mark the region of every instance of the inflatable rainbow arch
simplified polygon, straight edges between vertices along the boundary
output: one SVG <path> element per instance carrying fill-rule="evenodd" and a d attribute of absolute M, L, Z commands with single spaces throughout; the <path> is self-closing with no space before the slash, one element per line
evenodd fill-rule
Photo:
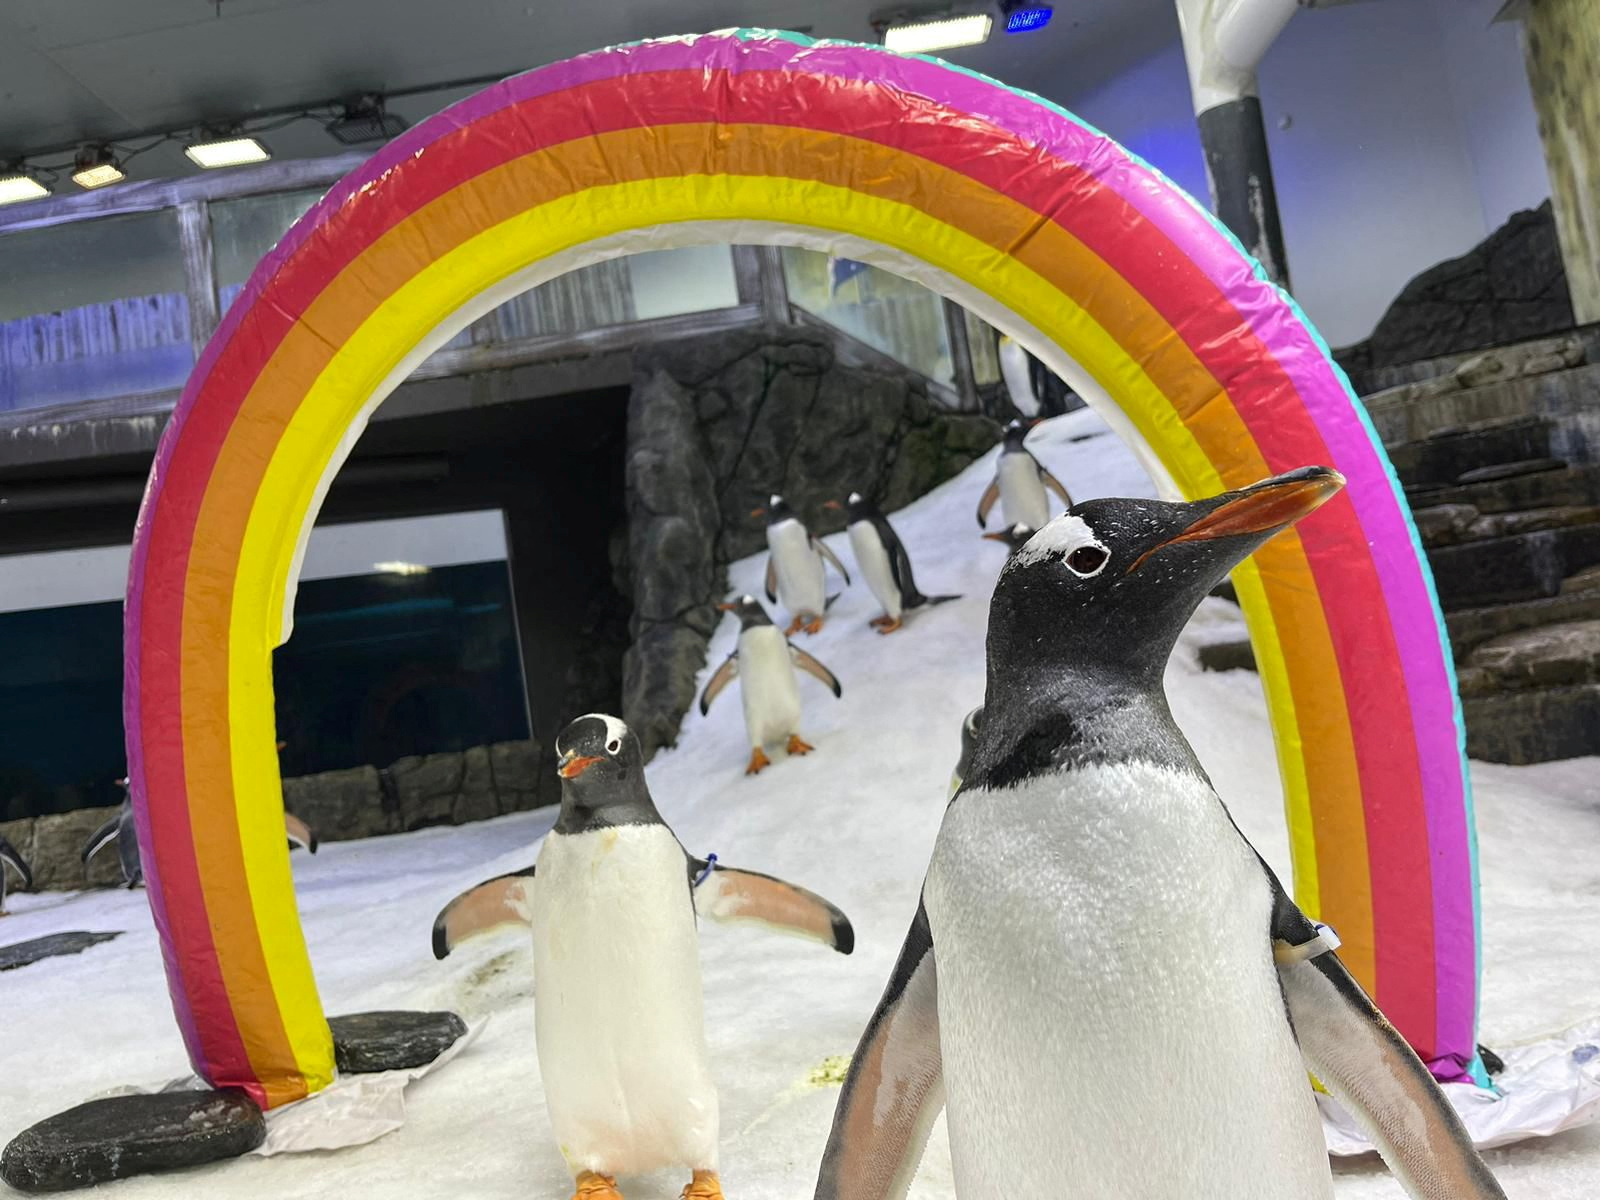
<path fill-rule="evenodd" d="M 126 610 L 126 719 L 131 779 L 148 885 L 178 1021 L 196 1070 L 216 1086 L 240 1085 L 269 1107 L 301 1098 L 332 1080 L 333 1051 L 299 924 L 285 844 L 274 731 L 271 650 L 287 637 L 300 553 L 324 492 L 374 407 L 429 352 L 503 299 L 576 265 L 640 249 L 739 240 L 843 249 L 943 290 L 1016 337 L 1083 389 L 1178 492 L 1198 497 L 1308 463 L 1336 466 L 1350 486 L 1311 521 L 1272 542 L 1236 574 L 1269 701 L 1287 800 L 1299 903 L 1339 932 L 1346 961 L 1441 1079 L 1475 1073 L 1476 901 L 1474 837 L 1453 676 L 1429 576 L 1397 484 L 1362 409 L 1306 319 L 1199 205 L 1112 141 L 1051 104 L 942 63 L 867 47 L 745 31 L 611 48 L 506 80 L 407 132 L 334 187 L 262 262 L 202 356 L 159 449 L 137 531 Z"/>

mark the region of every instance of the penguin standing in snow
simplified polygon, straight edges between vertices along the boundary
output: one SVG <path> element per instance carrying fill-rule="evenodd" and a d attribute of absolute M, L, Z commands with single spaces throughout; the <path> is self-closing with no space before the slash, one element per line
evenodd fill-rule
<path fill-rule="evenodd" d="M 830 599 L 826 596 L 824 558 L 833 565 L 848 586 L 851 578 L 843 565 L 825 543 L 812 536 L 782 496 L 772 495 L 767 508 L 754 510 L 753 516 L 766 514 L 768 519 L 766 534 L 769 550 L 765 581 L 768 602 L 781 603 L 792 619 L 784 635 L 791 636 L 803 629 L 809 635 L 820 631 Z"/>
<path fill-rule="evenodd" d="M 815 658 L 788 642 L 755 598 L 745 594 L 738 601 L 719 605 L 720 610 L 738 613 L 742 628 L 735 649 L 711 676 L 698 703 L 703 717 L 714 700 L 735 678 L 741 679 L 741 693 L 747 730 L 753 749 L 745 774 L 754 775 L 770 764 L 764 747 L 783 741 L 789 754 L 803 755 L 814 749 L 799 736 L 801 705 L 795 666 L 826 684 L 837 698 L 842 696 L 842 688 L 836 677 Z"/>
<path fill-rule="evenodd" d="M 482 884 L 445 907 L 434 924 L 434 954 L 442 959 L 464 938 L 510 923 L 531 925 L 534 945 L 536 1044 L 553 1134 L 576 1180 L 575 1200 L 621 1200 L 615 1176 L 670 1167 L 693 1171 L 683 1200 L 722 1200 L 718 1169 L 719 1109 L 705 1042 L 696 914 L 724 922 L 755 922 L 808 937 L 848 955 L 855 934 L 843 913 L 817 895 L 772 877 L 736 870 L 688 855 L 657 811 L 646 784 L 639 742 L 622 720 L 592 713 L 569 723 L 555 742 L 562 793 L 560 816 L 544 841 L 534 868 Z"/>
<path fill-rule="evenodd" d="M 868 623 L 882 634 L 889 634 L 902 627 L 904 614 L 917 609 L 959 599 L 958 595 L 925 596 L 916 586 L 908 553 L 888 520 L 876 506 L 859 493 L 852 492 L 847 500 L 848 536 L 860 571 L 885 612 Z M 822 507 L 836 509 L 841 507 L 837 501 L 829 500 Z"/>
<path fill-rule="evenodd" d="M 33 878 L 30 867 L 22 856 L 8 840 L 0 835 L 0 915 L 4 915 L 4 902 L 7 889 L 7 872 L 8 868 L 19 876 L 25 888 L 32 888 Z"/>
<path fill-rule="evenodd" d="M 1359 1119 L 1410 1196 L 1430 1200 L 1504 1200 L 1436 1082 L 1339 961 L 1331 936 L 1303 915 L 1236 827 L 1169 712 L 1162 671 L 1184 624 L 1215 583 L 1264 542 L 1332 497 L 1344 481 L 1328 468 L 1306 468 L 1193 504 L 1111 499 L 1084 502 L 1045 527 L 1005 566 L 990 607 L 986 695 L 969 771 L 944 817 L 909 936 L 850 1066 L 815 1190 L 818 1200 L 904 1198 L 935 1114 L 946 1105 L 956 1194 L 963 1198 L 1063 1196 L 1331 1200 L 1331 1170 L 1307 1069 Z"/>
<path fill-rule="evenodd" d="M 108 845 L 116 845 L 124 886 L 131 889 L 143 883 L 142 868 L 136 825 L 130 797 L 126 796 L 117 814 L 106 821 L 89 836 L 80 852 L 80 860 L 86 869 L 93 857 Z M 316 854 L 319 844 L 316 834 L 303 821 L 291 813 L 285 812 L 284 816 L 289 851 L 303 846 L 312 854 Z M 115 782 L 127 793 L 129 783 L 125 776 Z M 279 743 L 279 750 L 283 749 L 283 743 Z"/>
<path fill-rule="evenodd" d="M 1073 503 L 1066 489 L 1032 454 L 1024 443 L 1032 424 L 1013 419 L 1004 429 L 1004 441 L 995 476 L 981 498 L 977 511 L 978 524 L 983 528 L 996 501 L 1000 502 L 1007 526 L 1022 525 L 1032 529 L 1041 529 L 1050 519 L 1046 486 L 1055 492 L 1069 509 Z"/>

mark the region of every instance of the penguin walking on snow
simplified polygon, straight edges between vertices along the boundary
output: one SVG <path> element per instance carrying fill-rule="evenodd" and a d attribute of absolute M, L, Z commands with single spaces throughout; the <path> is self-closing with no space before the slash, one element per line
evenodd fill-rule
<path fill-rule="evenodd" d="M 757 509 L 753 515 L 767 514 L 768 520 L 766 534 L 769 550 L 765 581 L 768 602 L 780 603 L 792 618 L 784 636 L 792 636 L 803 629 L 809 635 L 820 631 L 830 599 L 826 596 L 824 558 L 833 565 L 848 586 L 851 582 L 848 572 L 826 543 L 814 537 L 781 496 L 774 494 L 765 510 Z"/>
<path fill-rule="evenodd" d="M 4 915 L 4 903 L 7 890 L 7 869 L 14 871 L 21 880 L 24 888 L 30 888 L 34 885 L 31 869 L 25 859 L 8 840 L 0 835 L 0 915 Z"/>
<path fill-rule="evenodd" d="M 747 730 L 753 749 L 745 774 L 754 776 L 771 763 L 764 748 L 782 741 L 790 755 L 803 755 L 814 749 L 799 734 L 801 706 L 795 666 L 826 684 L 837 698 L 842 696 L 842 688 L 836 677 L 818 660 L 790 643 L 771 621 L 762 605 L 753 597 L 745 594 L 738 601 L 719 605 L 720 610 L 736 612 L 742 625 L 736 648 L 711 676 L 699 700 L 700 713 L 705 717 L 713 700 L 736 678 L 741 679 L 741 693 Z"/>
<path fill-rule="evenodd" d="M 1042 528 L 1050 519 L 1046 486 L 1054 491 L 1068 508 L 1072 507 L 1072 500 L 1065 487 L 1033 456 L 1024 443 L 1032 424 L 1013 419 L 1004 429 L 1004 442 L 994 478 L 980 499 L 976 517 L 981 528 L 985 526 L 990 511 L 999 500 L 1007 527 L 1020 524 L 1034 530 Z"/>
<path fill-rule="evenodd" d="M 868 623 L 883 635 L 900 629 L 907 612 L 961 598 L 957 595 L 925 596 L 916 586 L 908 553 L 888 520 L 876 506 L 859 493 L 852 492 L 847 500 L 848 536 L 860 571 L 885 612 Z M 841 508 L 837 500 L 824 503 L 825 508 Z"/>
<path fill-rule="evenodd" d="M 1006 564 L 990 606 L 986 694 L 970 766 L 939 831 L 918 909 L 884 995 L 861 1040 L 837 1107 L 815 1194 L 819 1200 L 904 1198 L 934 1116 L 946 1105 L 956 1194 L 963 1198 L 1060 1196 L 1331 1200 L 1331 1170 L 1307 1069 L 1359 1119 L 1410 1196 L 1430 1200 L 1504 1200 L 1436 1082 L 1339 961 L 1331 935 L 1305 917 L 1236 827 L 1171 716 L 1162 671 L 1183 625 L 1212 587 L 1259 545 L 1327 501 L 1344 481 L 1327 468 L 1308 468 L 1195 503 L 1089 500 L 1046 526 Z"/>
<path fill-rule="evenodd" d="M 446 906 L 433 925 L 434 953 L 441 959 L 465 938 L 509 923 L 531 925 L 534 945 L 536 1044 L 553 1134 L 576 1180 L 574 1200 L 621 1200 L 615 1176 L 666 1168 L 687 1168 L 694 1176 L 682 1193 L 683 1200 L 722 1200 L 718 1168 L 718 1100 L 705 1043 L 696 915 L 724 922 L 755 922 L 816 940 L 845 955 L 853 950 L 854 932 L 843 912 L 809 891 L 768 876 L 733 869 L 687 854 L 658 812 L 647 789 L 639 742 L 625 724 L 614 717 L 593 713 L 569 723 L 555 742 L 562 785 L 561 811 L 532 868 L 482 884 Z"/>
<path fill-rule="evenodd" d="M 1024 418 L 1032 419 L 1040 416 L 1041 404 L 1032 384 L 1031 367 L 1027 351 L 1017 342 L 1003 333 L 998 339 L 997 352 L 1002 378 L 1013 405 Z"/>

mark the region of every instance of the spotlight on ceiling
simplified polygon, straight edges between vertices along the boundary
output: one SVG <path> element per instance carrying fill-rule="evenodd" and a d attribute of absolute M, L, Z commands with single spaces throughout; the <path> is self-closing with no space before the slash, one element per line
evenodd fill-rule
<path fill-rule="evenodd" d="M 9 166 L 0 166 L 0 205 L 8 204 L 41 198 L 50 195 L 50 188 L 19 163 Z"/>
<path fill-rule="evenodd" d="M 367 93 L 344 102 L 342 114 L 327 123 L 326 130 L 335 140 L 345 145 L 356 145 L 389 140 L 407 130 L 407 122 L 398 115 L 387 112 L 383 95 L 374 93 Z"/>
<path fill-rule="evenodd" d="M 235 134 L 228 136 L 210 136 L 203 140 L 186 145 L 184 152 L 189 159 L 202 168 L 213 169 L 266 161 L 272 157 L 267 147 L 254 137 Z"/>
<path fill-rule="evenodd" d="M 924 53 L 978 44 L 987 41 L 993 26 L 992 17 L 986 13 L 975 13 L 916 20 L 905 20 L 889 24 L 883 29 L 882 42 L 887 49 L 910 54 Z"/>
<path fill-rule="evenodd" d="M 96 189 L 125 180 L 126 176 L 118 160 L 108 146 L 82 146 L 75 159 L 74 170 L 71 177 L 74 183 L 87 190 Z"/>

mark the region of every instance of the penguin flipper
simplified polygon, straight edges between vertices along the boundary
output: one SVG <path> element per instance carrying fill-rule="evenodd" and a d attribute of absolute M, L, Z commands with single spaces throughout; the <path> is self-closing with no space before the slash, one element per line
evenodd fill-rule
<path fill-rule="evenodd" d="M 812 545 L 835 569 L 844 580 L 847 586 L 851 586 L 851 577 L 840 560 L 830 547 L 820 539 L 812 537 Z"/>
<path fill-rule="evenodd" d="M 691 857 L 688 864 L 696 911 L 703 918 L 727 924 L 752 923 L 819 942 L 842 954 L 851 954 L 855 939 L 852 925 L 842 911 L 822 897 L 806 889 L 768 875 L 726 867 Z"/>
<path fill-rule="evenodd" d="M 769 553 L 765 572 L 764 587 L 765 594 L 769 603 L 777 603 L 777 573 L 775 557 Z"/>
<path fill-rule="evenodd" d="M 1064 485 L 1049 471 L 1041 465 L 1039 466 L 1041 480 L 1046 487 L 1055 492 L 1067 508 L 1072 508 L 1073 500 Z"/>
<path fill-rule="evenodd" d="M 920 904 L 885 991 L 857 1046 L 836 1108 L 815 1191 L 815 1200 L 904 1200 L 921 1159 L 932 1126 L 945 1101 L 938 1028 L 937 989 L 934 950 L 926 911 Z"/>
<path fill-rule="evenodd" d="M 802 670 L 816 678 L 830 688 L 836 698 L 842 697 L 842 686 L 834 675 L 816 659 L 798 647 L 790 644 L 791 654 L 794 664 Z"/>
<path fill-rule="evenodd" d="M 711 703 L 738 675 L 738 656 L 736 651 L 729 655 L 713 674 L 702 693 L 699 703 L 699 709 L 703 717 L 707 714 Z"/>
<path fill-rule="evenodd" d="M 493 878 L 459 895 L 442 909 L 432 925 L 432 947 L 435 958 L 441 960 L 448 956 L 461 942 L 506 926 L 531 924 L 531 915 L 526 886 L 535 873 L 535 866 Z"/>
<path fill-rule="evenodd" d="M 5 867 L 8 865 L 13 868 L 22 880 L 25 888 L 30 888 L 34 885 L 31 869 L 22 856 L 8 840 L 0 836 L 0 891 L 3 891 L 4 884 L 3 880 Z"/>
<path fill-rule="evenodd" d="M 304 847 L 311 854 L 316 854 L 319 844 L 316 834 L 300 819 L 293 814 L 285 812 L 286 833 L 292 849 L 296 845 Z"/>
<path fill-rule="evenodd" d="M 1423 1063 L 1385 1018 L 1314 926 L 1281 892 L 1274 918 L 1274 956 L 1291 1023 L 1307 1067 L 1366 1130 L 1390 1169 L 1413 1200 L 1505 1200 L 1505 1195 L 1479 1154 L 1456 1113 Z M 1285 921 L 1284 906 L 1293 912 Z"/>
<path fill-rule="evenodd" d="M 994 505 L 998 502 L 1000 494 L 998 473 L 983 494 L 980 500 L 977 511 L 977 521 L 981 528 L 986 527 L 987 518 Z"/>
<path fill-rule="evenodd" d="M 80 862 L 86 866 L 99 851 L 118 837 L 123 817 L 120 812 L 100 825 L 89 837 L 80 852 Z M 0 847 L 0 856 L 4 855 L 4 847 Z"/>

